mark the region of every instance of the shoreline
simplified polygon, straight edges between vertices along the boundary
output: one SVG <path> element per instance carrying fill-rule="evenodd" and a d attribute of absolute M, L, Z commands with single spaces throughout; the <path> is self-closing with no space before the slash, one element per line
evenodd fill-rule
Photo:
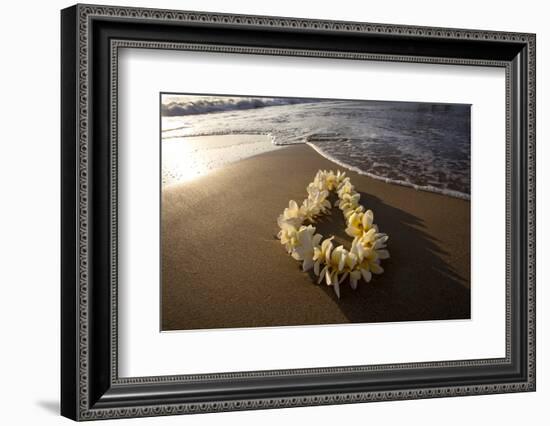
<path fill-rule="evenodd" d="M 231 133 L 221 132 L 223 133 L 216 133 L 194 134 L 186 136 L 168 136 L 162 138 L 162 142 L 177 143 L 177 139 L 188 140 L 207 138 L 233 139 L 236 137 L 251 138 L 257 138 L 258 145 L 263 141 L 269 141 L 273 149 L 267 149 L 263 147 L 257 152 L 252 155 L 238 157 L 234 160 L 224 162 L 223 166 L 273 150 L 292 146 L 307 145 L 317 153 L 328 160 L 332 162 L 337 166 L 343 167 L 348 171 L 354 172 L 386 183 L 408 187 L 416 190 L 429 192 L 469 201 L 471 199 L 470 195 L 456 190 L 444 189 L 432 186 L 419 185 L 406 181 L 389 178 L 368 172 L 337 159 L 323 150 L 312 142 L 306 141 L 299 143 L 282 144 L 277 142 L 273 135 L 268 132 L 257 133 L 245 132 L 241 133 L 237 132 Z M 177 182 L 167 185 L 179 184 Z M 229 149 L 236 149 L 230 146 Z M 173 130 L 169 128 L 167 131 Z"/>
<path fill-rule="evenodd" d="M 347 164 L 333 157 L 311 142 L 305 142 L 305 144 L 311 147 L 315 152 L 339 166 L 344 167 L 346 171 L 350 171 L 390 184 L 398 185 L 415 189 L 416 190 L 430 192 L 465 200 L 470 202 L 470 195 L 457 191 L 428 186 L 417 185 L 409 182 L 388 178 L 364 171 L 356 167 Z"/>
<path fill-rule="evenodd" d="M 470 202 L 449 196 L 388 183 L 346 170 L 361 196 L 361 204 L 372 209 L 381 231 L 390 234 L 388 246 L 391 258 L 382 263 L 386 273 L 374 277 L 370 283 L 361 282 L 356 292 L 346 283 L 341 285 L 341 299 L 337 300 L 331 287 L 315 284 L 310 275 L 302 272 L 297 262 L 289 256 L 275 236 L 278 231 L 276 220 L 291 198 L 300 202 L 306 195 L 306 187 L 318 169 L 336 169 L 332 162 L 304 145 L 300 144 L 246 158 L 199 178 L 162 189 L 161 258 L 162 331 L 176 330 L 255 327 L 466 319 L 470 318 Z M 333 208 L 332 213 L 315 225 L 322 235 L 335 235 L 336 239 L 349 243 L 349 238 L 344 232 L 344 220 L 338 209 Z"/>

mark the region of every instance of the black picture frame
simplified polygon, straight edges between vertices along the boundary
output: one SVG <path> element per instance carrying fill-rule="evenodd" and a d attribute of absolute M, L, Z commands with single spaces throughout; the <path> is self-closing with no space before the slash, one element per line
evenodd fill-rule
<path fill-rule="evenodd" d="M 533 34 L 255 16 L 88 5 L 76 5 L 61 11 L 62 116 L 61 121 L 62 260 L 61 301 L 61 414 L 75 420 L 83 420 L 239 410 L 528 391 L 535 391 L 535 38 Z M 207 51 L 342 58 L 346 59 L 492 66 L 506 68 L 506 188 L 507 198 L 506 231 L 506 354 L 505 358 L 364 366 L 331 366 L 315 369 L 265 371 L 185 376 L 118 378 L 117 357 L 117 173 L 116 126 L 117 52 L 120 47 L 171 49 L 191 48 Z"/>

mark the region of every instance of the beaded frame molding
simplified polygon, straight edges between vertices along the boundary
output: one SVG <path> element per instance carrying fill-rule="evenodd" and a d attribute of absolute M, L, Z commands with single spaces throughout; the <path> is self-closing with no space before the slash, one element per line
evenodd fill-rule
<path fill-rule="evenodd" d="M 62 293 L 61 414 L 75 420 L 86 420 L 256 409 L 528 391 L 535 391 L 535 34 L 347 22 L 87 5 L 78 5 L 62 10 L 62 189 Z M 504 67 L 506 74 L 506 353 L 504 358 L 417 363 L 332 367 L 309 369 L 125 378 L 118 377 L 117 268 L 117 181 L 118 53 L 121 48 L 179 50 L 249 54 L 299 56 L 342 59 Z"/>

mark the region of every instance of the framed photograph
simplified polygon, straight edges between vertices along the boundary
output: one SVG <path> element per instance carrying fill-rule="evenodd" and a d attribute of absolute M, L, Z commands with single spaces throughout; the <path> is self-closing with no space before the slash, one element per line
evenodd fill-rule
<path fill-rule="evenodd" d="M 535 34 L 517 33 L 84 5 L 77 5 L 61 11 L 62 85 L 62 369 L 61 412 L 73 420 L 85 420 L 485 394 L 535 390 Z"/>

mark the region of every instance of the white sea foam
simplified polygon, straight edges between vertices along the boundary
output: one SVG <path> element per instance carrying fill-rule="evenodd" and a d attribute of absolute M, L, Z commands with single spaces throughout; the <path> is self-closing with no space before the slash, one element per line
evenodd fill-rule
<path fill-rule="evenodd" d="M 470 195 L 457 191 L 443 189 L 428 185 L 422 186 L 410 182 L 399 180 L 389 178 L 371 173 L 360 169 L 360 168 L 352 166 L 328 154 L 312 143 L 308 142 L 306 144 L 309 146 L 322 156 L 340 166 L 365 176 L 388 183 L 400 185 L 416 189 L 417 190 L 422 190 L 432 192 L 466 200 L 470 200 Z"/>

